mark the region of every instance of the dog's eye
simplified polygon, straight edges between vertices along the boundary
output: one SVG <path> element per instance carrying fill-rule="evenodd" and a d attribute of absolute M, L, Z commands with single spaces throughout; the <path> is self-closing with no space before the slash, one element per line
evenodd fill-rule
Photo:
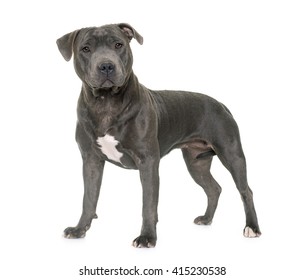
<path fill-rule="evenodd" d="M 123 44 L 121 43 L 116 43 L 115 46 L 116 49 L 118 49 L 122 48 Z"/>
<path fill-rule="evenodd" d="M 85 54 L 86 53 L 90 52 L 90 48 L 87 46 L 86 46 L 82 48 L 82 50 Z"/>

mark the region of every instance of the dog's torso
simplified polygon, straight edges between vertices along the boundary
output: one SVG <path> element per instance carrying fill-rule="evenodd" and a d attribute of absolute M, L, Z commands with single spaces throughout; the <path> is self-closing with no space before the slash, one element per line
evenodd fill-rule
<path fill-rule="evenodd" d="M 157 156 L 161 158 L 175 148 L 189 147 L 198 148 L 198 156 L 212 151 L 213 133 L 208 133 L 210 129 L 216 130 L 220 124 L 213 124 L 214 113 L 219 118 L 223 117 L 224 121 L 231 113 L 220 103 L 208 96 L 198 93 L 179 91 L 153 91 L 136 82 L 137 78 L 132 74 L 130 84 L 123 92 L 112 94 L 103 92 L 95 93 L 96 97 L 91 94 L 89 90 L 83 87 L 78 106 L 78 124 L 76 137 L 81 149 L 92 148 L 103 159 L 125 168 L 137 169 L 142 159 L 148 156 Z M 216 127 L 210 128 L 211 124 Z"/>

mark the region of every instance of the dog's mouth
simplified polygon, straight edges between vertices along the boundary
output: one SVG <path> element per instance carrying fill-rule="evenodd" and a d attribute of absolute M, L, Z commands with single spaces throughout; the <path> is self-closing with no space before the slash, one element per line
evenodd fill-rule
<path fill-rule="evenodd" d="M 105 90 L 117 87 L 120 87 L 122 83 L 121 80 L 115 81 L 109 78 L 105 78 L 107 79 L 99 80 L 88 80 L 87 84 L 92 88 L 95 89 L 105 89 Z"/>
<path fill-rule="evenodd" d="M 107 79 L 101 84 L 100 88 L 112 88 L 114 86 L 114 82 L 109 79 Z"/>
<path fill-rule="evenodd" d="M 119 80 L 106 77 L 102 79 L 99 76 L 98 78 L 92 79 L 86 79 L 86 83 L 92 90 L 94 96 L 97 97 L 107 93 L 114 95 L 118 93 L 122 86 L 123 86 L 124 82 L 121 78 Z"/>
<path fill-rule="evenodd" d="M 120 87 L 115 85 L 112 81 L 108 80 L 107 80 L 100 85 L 98 86 L 92 86 L 90 87 L 94 90 L 92 92 L 95 97 L 98 97 L 108 92 L 109 93 L 112 95 L 114 95 L 118 93 L 120 89 Z"/>
<path fill-rule="evenodd" d="M 112 80 L 108 79 L 103 80 L 105 81 L 99 82 L 91 82 L 87 83 L 92 87 L 90 88 L 97 89 L 109 89 L 115 86 L 115 84 Z"/>

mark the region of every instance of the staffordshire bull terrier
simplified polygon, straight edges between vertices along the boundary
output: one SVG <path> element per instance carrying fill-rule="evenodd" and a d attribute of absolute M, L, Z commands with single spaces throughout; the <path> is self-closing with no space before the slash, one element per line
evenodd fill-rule
<path fill-rule="evenodd" d="M 222 189 L 210 173 L 211 162 L 215 154 L 231 174 L 243 201 L 246 218 L 246 225 L 243 232 L 245 237 L 257 237 L 261 235 L 254 206 L 252 190 L 248 186 L 246 170 L 246 162 L 241 143 L 238 127 L 231 113 L 223 104 L 204 94 L 180 91 L 157 91 L 151 90 L 140 84 L 132 69 L 133 59 L 129 43 L 133 38 L 140 44 L 144 43 L 142 36 L 130 25 L 122 23 L 77 30 L 67 34 L 57 40 L 59 50 L 66 61 L 70 60 L 73 54 L 75 71 L 83 83 L 77 109 L 78 120 L 76 130 L 76 138 L 83 160 L 84 193 L 82 214 L 76 227 L 68 227 L 64 232 L 65 238 L 83 238 L 91 225 L 92 219 L 97 217 L 96 211 L 105 161 L 110 162 L 122 168 L 139 170 L 143 193 L 142 224 L 141 233 L 133 242 L 134 247 L 155 247 L 157 238 L 156 227 L 158 219 L 157 209 L 159 190 L 159 160 L 175 148 L 181 149 L 188 171 L 196 183 L 202 187 L 209 199 L 205 214 L 196 218 L 194 222 L 199 225 L 211 225 Z"/>

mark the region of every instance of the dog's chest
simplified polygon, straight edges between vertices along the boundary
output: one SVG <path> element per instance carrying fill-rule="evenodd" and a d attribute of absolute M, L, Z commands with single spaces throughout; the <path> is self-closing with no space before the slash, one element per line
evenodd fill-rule
<path fill-rule="evenodd" d="M 116 140 L 114 136 L 107 134 L 106 135 L 102 137 L 98 137 L 96 141 L 102 153 L 107 156 L 108 159 L 116 162 L 121 163 L 121 158 L 123 157 L 123 153 L 122 153 L 117 150 L 117 146 L 119 143 L 120 142 Z"/>

